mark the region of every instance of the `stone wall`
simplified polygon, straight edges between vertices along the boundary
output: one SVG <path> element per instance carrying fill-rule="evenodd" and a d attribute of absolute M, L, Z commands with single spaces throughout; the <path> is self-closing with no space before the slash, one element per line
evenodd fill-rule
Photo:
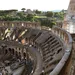
<path fill-rule="evenodd" d="M 12 27 L 16 27 L 19 26 L 19 27 L 23 26 L 29 28 L 35 28 L 40 29 L 40 23 L 36 22 L 32 22 L 20 21 L 0 21 L 0 26 Z"/>
<path fill-rule="evenodd" d="M 58 64 L 53 73 L 52 73 L 52 75 L 58 75 L 59 74 L 59 75 L 72 75 L 72 74 L 70 74 L 70 72 L 68 72 L 69 71 L 71 70 L 69 69 L 70 67 L 68 67 L 70 62 L 69 60 L 70 60 L 70 55 L 72 50 L 72 38 L 71 35 L 65 30 L 58 27 L 55 27 L 53 28 L 53 31 L 55 33 L 55 35 L 57 35 L 61 39 L 64 45 L 65 48 L 65 52 L 60 62 Z M 64 72 L 67 69 L 68 71 Z M 67 65 L 65 65 L 67 63 Z M 59 74 L 59 72 L 61 73 Z M 65 68 L 67 68 L 65 69 Z M 68 61 L 68 62 L 67 61 Z M 64 69 L 65 69 L 65 70 Z M 68 73 L 67 72 L 68 72 Z M 57 73 L 57 74 L 56 74 Z"/>

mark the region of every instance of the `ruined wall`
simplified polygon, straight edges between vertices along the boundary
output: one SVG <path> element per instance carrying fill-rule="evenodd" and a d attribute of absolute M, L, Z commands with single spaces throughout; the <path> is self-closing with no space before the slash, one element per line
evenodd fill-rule
<path fill-rule="evenodd" d="M 19 27 L 23 26 L 29 28 L 35 28 L 40 29 L 40 23 L 38 22 L 32 22 L 20 21 L 0 21 L 0 26 L 12 27 L 16 26 L 15 27 L 19 26 Z"/>

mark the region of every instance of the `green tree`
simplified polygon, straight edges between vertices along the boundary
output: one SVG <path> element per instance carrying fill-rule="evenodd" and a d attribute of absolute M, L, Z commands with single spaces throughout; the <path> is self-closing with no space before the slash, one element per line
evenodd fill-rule
<path fill-rule="evenodd" d="M 24 8 L 20 9 L 24 12 L 26 9 Z"/>
<path fill-rule="evenodd" d="M 51 11 L 47 11 L 46 14 L 47 17 L 53 17 L 53 12 Z"/>
<path fill-rule="evenodd" d="M 55 24 L 56 26 L 56 21 L 54 20 L 49 20 L 48 18 L 46 19 L 40 19 L 41 24 L 42 26 L 46 26 L 52 28 Z"/>
<path fill-rule="evenodd" d="M 36 15 L 37 14 L 41 14 L 41 11 L 37 10 L 35 10 Z"/>
<path fill-rule="evenodd" d="M 27 14 L 26 18 L 28 18 L 25 20 L 29 21 L 32 21 L 33 19 L 33 15 L 31 14 Z"/>
<path fill-rule="evenodd" d="M 58 17 L 56 18 L 63 20 L 64 18 L 64 12 L 62 11 L 58 12 L 56 12 L 54 13 L 54 17 Z"/>

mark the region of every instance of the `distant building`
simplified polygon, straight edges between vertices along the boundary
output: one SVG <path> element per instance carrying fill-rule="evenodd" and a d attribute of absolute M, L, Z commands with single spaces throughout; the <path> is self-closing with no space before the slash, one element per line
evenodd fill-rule
<path fill-rule="evenodd" d="M 75 0 L 70 0 L 69 6 L 65 17 L 64 19 L 63 28 L 67 30 L 67 31 L 71 33 L 75 33 Z"/>
<path fill-rule="evenodd" d="M 27 9 L 25 13 L 28 14 L 34 14 L 36 13 L 31 10 L 31 9 Z"/>

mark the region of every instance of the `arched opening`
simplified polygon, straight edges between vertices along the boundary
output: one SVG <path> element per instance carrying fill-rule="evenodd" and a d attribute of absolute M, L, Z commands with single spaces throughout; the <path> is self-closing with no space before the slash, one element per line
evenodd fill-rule
<path fill-rule="evenodd" d="M 14 49 L 12 49 L 12 53 L 14 56 Z"/>
<path fill-rule="evenodd" d="M 27 38 L 24 39 L 27 41 Z"/>
<path fill-rule="evenodd" d="M 19 51 L 19 59 L 21 59 L 21 53 Z"/>
<path fill-rule="evenodd" d="M 26 44 L 30 43 L 29 42 L 29 39 L 27 38 L 25 38 Z"/>
<path fill-rule="evenodd" d="M 25 52 L 23 54 L 25 60 L 26 56 L 26 53 Z"/>
<path fill-rule="evenodd" d="M 8 52 L 7 48 L 6 50 L 5 48 L 5 54 L 9 53 Z"/>
<path fill-rule="evenodd" d="M 11 48 L 8 49 L 11 54 Z"/>
<path fill-rule="evenodd" d="M 19 52 L 15 51 L 15 54 L 18 59 L 18 53 Z"/>

